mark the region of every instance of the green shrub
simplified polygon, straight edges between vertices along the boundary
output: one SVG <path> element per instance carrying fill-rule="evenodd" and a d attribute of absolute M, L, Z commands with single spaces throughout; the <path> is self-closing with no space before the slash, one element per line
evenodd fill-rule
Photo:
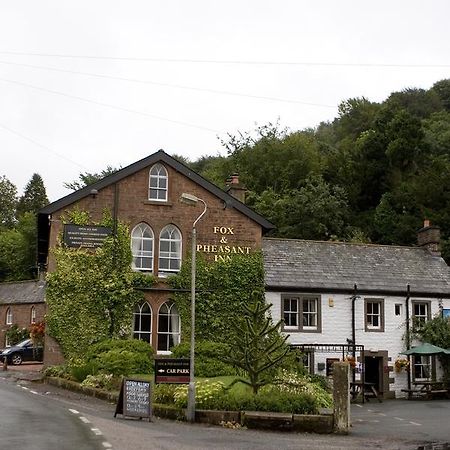
<path fill-rule="evenodd" d="M 5 334 L 8 339 L 10 345 L 12 346 L 26 339 L 30 338 L 30 333 L 29 329 L 25 328 L 19 328 L 18 325 L 14 324 L 5 332 Z"/>
<path fill-rule="evenodd" d="M 65 365 L 57 365 L 53 366 L 49 366 L 44 369 L 44 375 L 50 377 L 55 377 L 68 379 L 71 378 L 69 368 Z"/>
<path fill-rule="evenodd" d="M 95 361 L 90 361 L 86 363 L 79 365 L 72 365 L 68 368 L 73 379 L 78 382 L 83 382 L 86 378 L 86 377 L 90 375 L 94 375 L 98 373 L 98 363 Z"/>
<path fill-rule="evenodd" d="M 221 396 L 224 391 L 224 384 L 219 381 L 204 380 L 195 382 L 196 389 L 195 396 L 195 403 L 198 408 L 211 409 L 210 406 L 215 404 L 215 399 Z M 188 385 L 183 385 L 176 388 L 174 394 L 174 401 L 176 405 L 181 408 L 185 408 L 187 406 L 188 394 Z"/>
<path fill-rule="evenodd" d="M 89 375 L 85 378 L 81 384 L 84 387 L 91 387 L 100 389 L 111 390 L 115 386 L 112 374 L 99 374 L 95 375 Z"/>
<path fill-rule="evenodd" d="M 172 384 L 156 384 L 153 389 L 153 401 L 156 403 L 167 404 L 171 404 L 175 401 L 174 397 L 175 391 L 179 386 Z"/>
<path fill-rule="evenodd" d="M 196 406 L 201 409 L 217 410 L 238 411 L 250 410 L 255 411 L 285 412 L 297 414 L 312 414 L 317 413 L 321 405 L 319 400 L 310 392 L 300 392 L 294 393 L 287 391 L 280 390 L 279 386 L 269 385 L 263 388 L 255 395 L 251 392 L 247 392 L 228 390 L 224 387 L 223 383 L 212 380 L 204 380 L 196 383 Z M 187 386 L 178 386 L 166 396 L 165 400 L 169 403 L 173 403 L 180 408 L 186 408 L 188 392 Z M 158 401 L 164 403 L 162 395 L 158 395 Z"/>
<path fill-rule="evenodd" d="M 225 363 L 220 359 L 226 350 L 225 344 L 208 341 L 197 341 L 195 347 L 195 376 L 202 377 L 211 377 L 229 375 L 236 375 L 236 370 L 230 365 Z M 185 342 L 180 344 L 172 349 L 172 356 L 175 358 L 190 358 L 190 343 Z"/>
<path fill-rule="evenodd" d="M 107 339 L 91 346 L 88 351 L 86 357 L 87 362 L 97 366 L 98 372 L 108 373 L 117 376 L 121 375 L 126 376 L 135 373 L 149 373 L 153 372 L 153 350 L 149 344 L 143 341 L 132 339 L 123 340 L 113 339 Z"/>

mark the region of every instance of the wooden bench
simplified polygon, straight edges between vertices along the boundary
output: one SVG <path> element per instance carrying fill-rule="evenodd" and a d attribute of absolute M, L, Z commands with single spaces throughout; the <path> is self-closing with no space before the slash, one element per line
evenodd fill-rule
<path fill-rule="evenodd" d="M 410 399 L 415 395 L 417 395 L 419 397 L 423 397 L 426 395 L 426 391 L 425 391 L 418 389 L 401 389 L 402 392 L 406 392 L 408 395 L 408 399 Z"/>
<path fill-rule="evenodd" d="M 429 397 L 438 396 L 444 396 L 444 395 L 448 396 L 449 393 L 447 389 L 434 389 L 436 390 L 431 390 L 427 392 L 427 393 Z"/>

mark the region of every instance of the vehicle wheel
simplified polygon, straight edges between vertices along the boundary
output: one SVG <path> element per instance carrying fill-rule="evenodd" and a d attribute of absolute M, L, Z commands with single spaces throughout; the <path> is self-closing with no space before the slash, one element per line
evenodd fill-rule
<path fill-rule="evenodd" d="M 13 354 L 11 357 L 11 361 L 13 365 L 18 365 L 22 364 L 22 356 L 19 354 Z"/>

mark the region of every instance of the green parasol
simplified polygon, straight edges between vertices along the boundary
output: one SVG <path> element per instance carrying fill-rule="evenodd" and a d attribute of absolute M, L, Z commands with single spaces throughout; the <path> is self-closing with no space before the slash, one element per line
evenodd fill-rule
<path fill-rule="evenodd" d="M 424 343 L 424 344 L 417 346 L 405 351 L 401 352 L 402 354 L 407 355 L 425 355 L 423 356 L 430 355 L 450 355 L 450 350 L 447 350 L 429 343 Z"/>

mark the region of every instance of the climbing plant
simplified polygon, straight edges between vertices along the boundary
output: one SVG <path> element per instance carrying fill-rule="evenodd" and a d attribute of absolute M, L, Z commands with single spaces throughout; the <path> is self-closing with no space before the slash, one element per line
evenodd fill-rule
<path fill-rule="evenodd" d="M 118 222 L 116 235 L 108 237 L 100 248 L 95 250 L 68 248 L 61 244 L 52 251 L 56 262 L 56 270 L 48 275 L 46 300 L 48 305 L 47 323 L 49 334 L 58 341 L 66 358 L 69 362 L 81 359 L 90 345 L 106 338 L 117 338 L 131 335 L 132 315 L 134 304 L 143 298 L 143 293 L 134 288 L 140 285 L 150 286 L 154 281 L 153 277 L 145 277 L 131 270 L 131 254 L 128 227 Z M 84 225 L 92 222 L 86 212 L 75 210 L 64 217 L 63 222 Z M 106 212 L 99 225 L 112 227 L 112 218 Z"/>
<path fill-rule="evenodd" d="M 207 340 L 226 343 L 235 341 L 235 332 L 231 325 L 237 321 L 245 312 L 244 305 L 250 304 L 252 291 L 264 295 L 264 277 L 262 255 L 258 252 L 248 255 L 236 255 L 229 261 L 210 262 L 200 255 L 197 256 L 196 273 L 196 338 L 200 340 Z M 174 289 L 186 291 L 174 294 L 173 298 L 178 308 L 181 317 L 182 327 L 182 340 L 189 340 L 190 333 L 191 301 L 190 291 L 191 281 L 191 261 L 189 259 L 183 263 L 180 273 L 170 278 L 169 282 Z"/>

